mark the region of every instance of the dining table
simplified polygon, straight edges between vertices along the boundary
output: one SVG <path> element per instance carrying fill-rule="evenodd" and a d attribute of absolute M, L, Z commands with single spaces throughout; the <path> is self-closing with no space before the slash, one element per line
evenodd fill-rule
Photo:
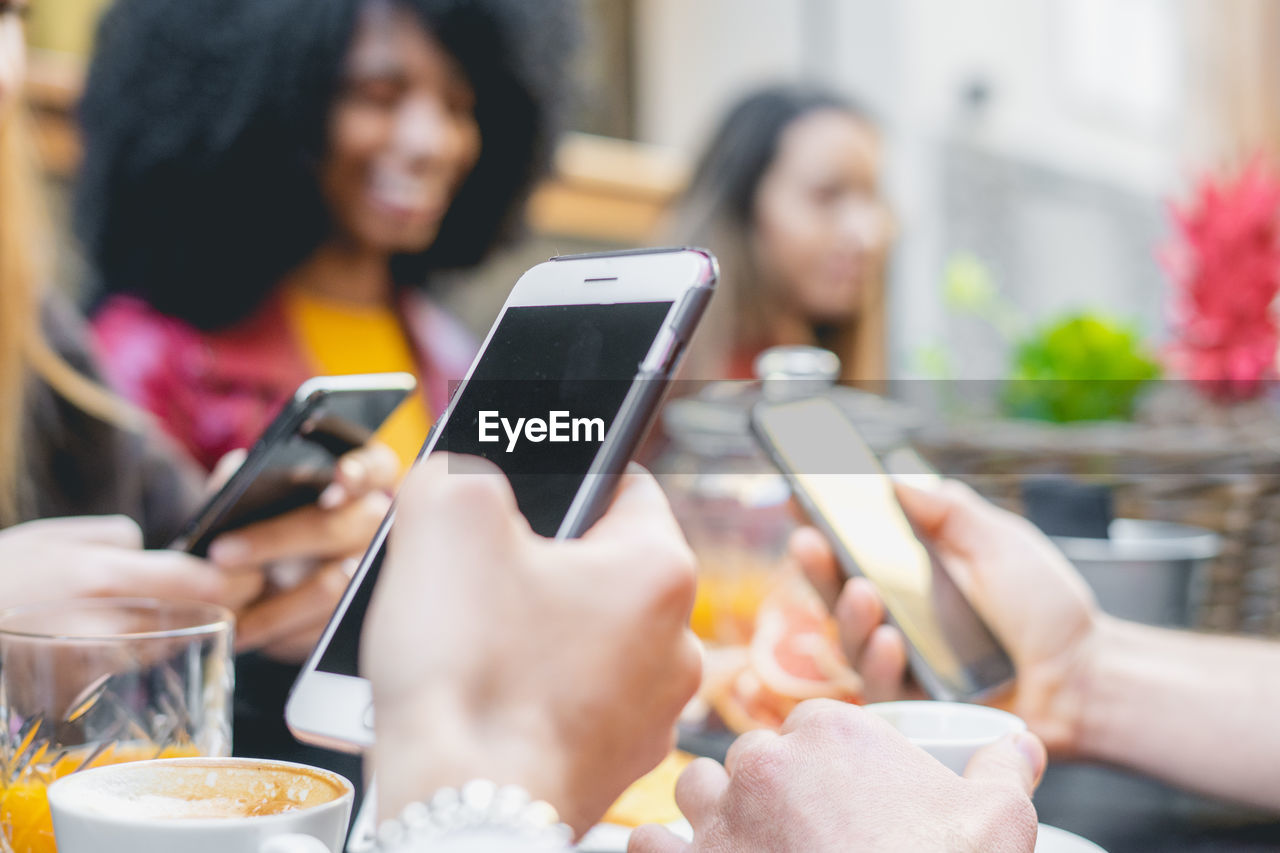
<path fill-rule="evenodd" d="M 1114 768 L 1088 764 L 1060 763 L 1049 766 L 1034 799 L 1041 822 L 1084 836 L 1111 853 L 1259 853 L 1280 850 L 1280 814 L 1264 812 L 1222 802 L 1174 788 L 1146 777 Z"/>

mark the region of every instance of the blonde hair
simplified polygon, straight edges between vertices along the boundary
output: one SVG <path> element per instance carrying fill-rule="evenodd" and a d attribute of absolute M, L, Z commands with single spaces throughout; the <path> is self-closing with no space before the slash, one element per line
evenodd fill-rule
<path fill-rule="evenodd" d="M 38 376 L 55 391 L 90 415 L 131 430 L 138 428 L 147 420 L 140 412 L 77 371 L 52 349 L 42 331 L 43 282 L 48 280 L 49 233 L 25 111 L 15 100 L 0 118 L 0 526 L 19 521 L 31 498 L 27 481 L 23 442 L 28 413 L 27 388 L 31 376 Z"/>

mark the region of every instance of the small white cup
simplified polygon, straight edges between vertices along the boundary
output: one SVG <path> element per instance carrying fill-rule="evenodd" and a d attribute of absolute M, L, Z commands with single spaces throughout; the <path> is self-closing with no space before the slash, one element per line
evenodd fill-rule
<path fill-rule="evenodd" d="M 1027 730 L 1025 722 L 1013 714 L 980 705 L 935 701 L 901 701 L 865 705 L 865 711 L 875 714 L 891 724 L 914 744 L 928 753 L 957 774 L 963 774 L 969 761 L 978 750 L 1010 734 Z"/>
<path fill-rule="evenodd" d="M 243 758 L 184 758 L 136 762 L 105 766 L 68 775 L 49 786 L 48 796 L 59 853 L 289 853 L 341 853 L 353 800 L 353 785 L 340 775 L 316 768 L 285 762 Z M 309 785 L 332 784 L 340 794 L 330 799 L 272 814 L 249 816 L 184 817 L 180 813 L 185 805 L 228 796 L 228 778 L 249 779 L 256 773 L 290 779 L 283 789 L 288 800 L 302 800 Z"/>

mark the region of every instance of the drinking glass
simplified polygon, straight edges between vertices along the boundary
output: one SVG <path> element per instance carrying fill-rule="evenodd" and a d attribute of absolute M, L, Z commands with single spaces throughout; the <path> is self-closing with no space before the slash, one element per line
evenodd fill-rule
<path fill-rule="evenodd" d="M 223 607 L 193 602 L 106 598 L 42 603 L 0 612 L 0 849 L 8 853 L 52 853 L 56 850 L 45 788 L 56 779 L 82 769 L 137 760 L 191 756 L 225 756 L 230 754 L 233 681 L 233 615 Z"/>

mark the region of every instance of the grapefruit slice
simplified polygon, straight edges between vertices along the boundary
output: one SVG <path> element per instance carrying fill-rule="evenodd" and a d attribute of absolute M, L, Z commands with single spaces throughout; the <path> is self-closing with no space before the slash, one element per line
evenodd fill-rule
<path fill-rule="evenodd" d="M 814 592 L 806 586 L 790 584 L 770 598 L 760 610 L 750 649 L 750 665 L 767 688 L 780 695 L 798 701 L 816 698 L 851 699 L 862 696 L 863 680 L 849 665 L 839 646 L 838 631 L 832 619 Z"/>
<path fill-rule="evenodd" d="M 745 661 L 736 673 L 719 672 L 714 689 L 708 691 L 710 704 L 733 731 L 741 733 L 755 728 L 778 728 L 796 705 L 808 699 L 825 698 L 860 703 L 863 693 L 863 681 L 850 666 L 840 649 L 836 626 L 815 593 L 798 581 L 780 587 L 760 609 Z"/>

